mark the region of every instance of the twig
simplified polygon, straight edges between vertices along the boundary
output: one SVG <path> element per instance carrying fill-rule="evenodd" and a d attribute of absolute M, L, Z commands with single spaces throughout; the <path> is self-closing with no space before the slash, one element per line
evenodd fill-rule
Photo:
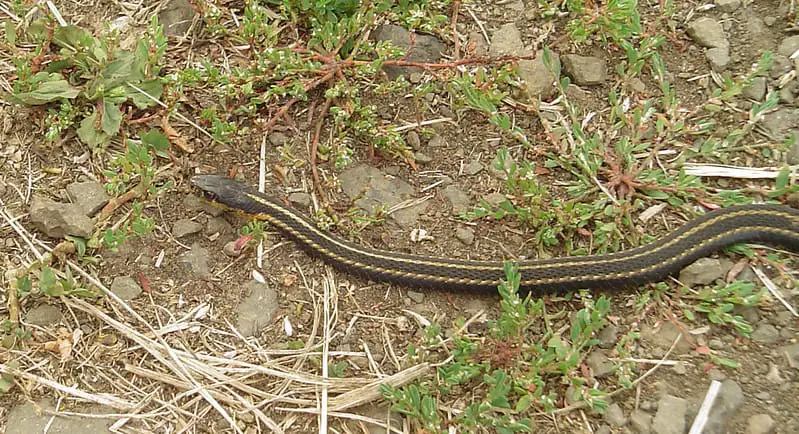
<path fill-rule="evenodd" d="M 319 196 L 323 198 L 323 194 L 316 164 L 319 140 L 320 138 L 322 128 L 324 123 L 325 115 L 329 110 L 332 103 L 332 99 L 326 99 L 325 102 L 320 111 L 320 115 L 317 120 L 313 138 L 311 144 L 309 163 L 310 165 L 314 189 Z"/>

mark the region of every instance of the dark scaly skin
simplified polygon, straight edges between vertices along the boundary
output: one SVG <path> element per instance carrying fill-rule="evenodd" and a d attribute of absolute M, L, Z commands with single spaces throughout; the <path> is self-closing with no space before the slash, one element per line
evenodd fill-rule
<path fill-rule="evenodd" d="M 799 253 L 799 211 L 786 206 L 764 205 L 743 205 L 710 212 L 693 220 L 666 236 L 648 245 L 614 254 L 519 261 L 519 268 L 522 274 L 520 289 L 540 294 L 580 289 L 614 289 L 636 287 L 646 283 L 660 281 L 679 271 L 685 266 L 726 246 L 743 242 L 756 242 L 778 245 Z M 202 192 L 205 198 L 229 208 L 270 222 L 310 254 L 326 261 L 340 270 L 377 281 L 384 281 L 415 287 L 495 292 L 499 282 L 505 278 L 504 263 L 500 261 L 469 261 L 427 257 L 373 249 L 355 244 L 335 235 L 316 228 L 315 223 L 276 199 L 267 196 L 250 187 L 220 176 L 200 175 L 192 178 L 192 184 Z"/>

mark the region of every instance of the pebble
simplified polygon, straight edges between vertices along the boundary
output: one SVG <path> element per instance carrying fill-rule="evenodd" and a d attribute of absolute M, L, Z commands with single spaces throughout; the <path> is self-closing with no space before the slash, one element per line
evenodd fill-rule
<path fill-rule="evenodd" d="M 25 322 L 33 325 L 42 326 L 42 327 L 57 323 L 62 319 L 63 315 L 59 308 L 55 306 L 47 304 L 44 304 L 31 308 L 25 315 Z"/>
<path fill-rule="evenodd" d="M 469 161 L 469 163 L 465 165 L 463 170 L 466 175 L 471 176 L 475 175 L 482 171 L 484 168 L 483 164 L 475 160 Z"/>
<path fill-rule="evenodd" d="M 780 335 L 779 332 L 773 325 L 766 323 L 760 325 L 751 333 L 751 338 L 756 342 L 767 344 L 777 343 L 780 339 Z"/>
<path fill-rule="evenodd" d="M 202 229 L 202 225 L 195 221 L 188 219 L 180 219 L 173 224 L 172 233 L 175 238 L 180 238 L 184 237 L 188 235 L 199 233 Z"/>
<path fill-rule="evenodd" d="M 279 307 L 279 297 L 277 292 L 267 283 L 261 283 L 254 280 L 250 280 L 242 287 L 242 291 L 246 296 L 241 301 L 237 308 L 238 320 L 237 327 L 239 332 L 246 337 L 252 336 L 260 331 L 272 322 L 272 320 Z"/>
<path fill-rule="evenodd" d="M 609 359 L 603 350 L 593 350 L 586 359 L 586 364 L 592 371 L 595 377 L 600 378 L 605 377 L 615 371 L 615 365 Z"/>
<path fill-rule="evenodd" d="M 414 155 L 414 160 L 419 163 L 422 164 L 427 164 L 433 161 L 433 158 L 430 156 L 421 152 L 415 152 Z"/>
<path fill-rule="evenodd" d="M 406 138 L 406 143 L 414 150 L 419 150 L 421 146 L 421 143 L 419 135 L 415 131 L 411 131 L 407 133 Z"/>
<path fill-rule="evenodd" d="M 409 298 L 415 303 L 422 303 L 424 299 L 425 295 L 424 293 L 410 290 L 407 293 L 408 298 Z"/>
<path fill-rule="evenodd" d="M 114 278 L 109 289 L 120 298 L 125 301 L 129 301 L 134 299 L 140 295 L 142 291 L 142 289 L 134 279 L 128 276 L 119 276 Z"/>
<path fill-rule="evenodd" d="M 289 194 L 288 199 L 293 205 L 301 208 L 306 209 L 311 206 L 312 200 L 311 195 L 307 193 L 303 192 L 296 192 Z"/>
<path fill-rule="evenodd" d="M 639 434 L 647 434 L 651 432 L 652 416 L 646 412 L 640 409 L 635 409 L 632 413 L 629 420 L 630 424 L 633 429 L 633 431 Z"/>
<path fill-rule="evenodd" d="M 436 134 L 432 136 L 428 142 L 428 146 L 433 147 L 443 147 L 447 146 L 447 142 L 446 141 L 441 135 Z"/>
<path fill-rule="evenodd" d="M 237 248 L 237 242 L 234 240 L 226 243 L 223 248 L 223 253 L 227 256 L 232 257 L 236 257 L 241 256 L 242 250 Z"/>
<path fill-rule="evenodd" d="M 660 400 L 658 404 L 658 410 L 652 422 L 652 431 L 658 434 L 683 434 L 685 430 L 686 420 L 686 415 L 688 407 L 688 403 L 685 399 L 669 395 L 664 395 Z"/>
<path fill-rule="evenodd" d="M 603 416 L 604 420 L 608 422 L 611 426 L 620 427 L 626 425 L 627 421 L 623 411 L 620 406 L 616 403 L 611 403 L 605 410 Z"/>
<path fill-rule="evenodd" d="M 475 237 L 474 229 L 463 227 L 458 227 L 455 231 L 455 235 L 457 239 L 461 242 L 466 245 L 472 245 L 474 241 Z"/>
<path fill-rule="evenodd" d="M 600 331 L 597 337 L 599 342 L 598 343 L 599 348 L 607 349 L 611 348 L 615 346 L 618 338 L 618 327 L 612 324 L 609 324 Z"/>
<path fill-rule="evenodd" d="M 776 423 L 769 414 L 757 414 L 749 417 L 747 423 L 746 434 L 769 434 L 775 431 Z"/>

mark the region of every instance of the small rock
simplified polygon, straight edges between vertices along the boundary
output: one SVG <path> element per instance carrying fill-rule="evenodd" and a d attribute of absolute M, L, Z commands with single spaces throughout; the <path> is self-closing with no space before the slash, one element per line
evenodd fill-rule
<path fill-rule="evenodd" d="M 530 54 L 525 49 L 522 42 L 522 37 L 521 33 L 514 23 L 508 23 L 503 25 L 492 34 L 491 39 L 491 45 L 488 52 L 492 56 L 501 56 L 505 55 L 512 56 L 524 56 Z"/>
<path fill-rule="evenodd" d="M 407 295 L 413 302 L 418 303 L 422 303 L 424 299 L 425 294 L 421 292 L 410 290 L 407 293 Z"/>
<path fill-rule="evenodd" d="M 740 315 L 745 321 L 751 325 L 757 324 L 760 320 L 760 315 L 757 308 L 754 306 L 743 306 L 737 305 L 733 310 L 733 314 Z M 747 280 L 745 279 L 741 279 L 740 274 L 738 277 L 739 280 Z"/>
<path fill-rule="evenodd" d="M 239 332 L 246 337 L 252 336 L 259 332 L 271 322 L 279 307 L 279 297 L 277 292 L 267 284 L 258 282 L 254 280 L 249 280 L 242 288 L 242 292 L 246 295 L 239 304 L 237 308 L 238 319 L 237 326 Z"/>
<path fill-rule="evenodd" d="M 180 238 L 184 237 L 188 235 L 199 233 L 202 229 L 202 225 L 195 221 L 188 219 L 180 219 L 173 224 L 172 233 L 175 238 Z"/>
<path fill-rule="evenodd" d="M 764 24 L 770 27 L 771 26 L 772 26 L 776 23 L 777 19 L 776 17 L 772 16 L 767 16 L 763 18 L 763 20 Z"/>
<path fill-rule="evenodd" d="M 786 38 L 781 41 L 778 46 L 777 51 L 780 55 L 790 58 L 799 48 L 799 35 L 795 35 Z"/>
<path fill-rule="evenodd" d="M 620 406 L 616 403 L 611 403 L 605 410 L 603 417 L 610 425 L 617 427 L 621 427 L 627 424 L 627 420 L 623 411 Z"/>
<path fill-rule="evenodd" d="M 378 41 L 390 41 L 394 46 L 402 48 L 406 51 L 406 55 L 403 59 L 411 62 L 438 62 L 445 51 L 447 47 L 445 43 L 433 36 L 421 34 L 413 34 L 403 27 L 392 24 L 383 24 L 370 33 L 370 39 Z M 422 68 L 412 67 L 386 66 L 383 69 L 388 77 L 393 80 L 402 75 L 408 75 L 413 72 L 422 72 Z"/>
<path fill-rule="evenodd" d="M 586 359 L 586 364 L 592 371 L 595 377 L 600 378 L 605 377 L 615 371 L 615 365 L 608 358 L 604 351 L 600 350 L 593 350 Z"/>
<path fill-rule="evenodd" d="M 465 165 L 463 170 L 465 174 L 469 176 L 473 176 L 482 171 L 484 167 L 480 162 L 476 160 L 472 160 L 467 164 Z"/>
<path fill-rule="evenodd" d="M 778 365 L 773 363 L 769 363 L 769 370 L 765 378 L 770 382 L 777 384 L 783 384 L 784 380 L 781 375 L 779 369 Z"/>
<path fill-rule="evenodd" d="M 76 237 L 87 238 L 91 237 L 94 227 L 92 220 L 87 216 L 82 208 L 75 204 L 65 204 L 56 202 L 40 196 L 34 196 L 31 201 L 29 212 L 31 221 L 35 227 L 49 237 L 54 238 L 62 238 L 67 235 L 78 236 Z"/>
<path fill-rule="evenodd" d="M 595 57 L 589 57 L 572 54 L 564 54 L 562 58 L 564 72 L 573 80 L 575 84 L 582 86 L 588 86 L 601 84 L 605 82 L 607 78 L 606 64 L 603 59 Z"/>
<path fill-rule="evenodd" d="M 779 331 L 772 325 L 767 323 L 763 323 L 758 326 L 751 334 L 751 339 L 757 342 L 767 344 L 772 344 L 778 342 L 780 339 Z"/>
<path fill-rule="evenodd" d="M 422 73 L 414 71 L 409 74 L 409 81 L 414 84 L 418 84 L 422 82 L 424 76 Z M 433 95 L 431 94 L 426 94 L 429 95 Z"/>
<path fill-rule="evenodd" d="M 679 274 L 679 278 L 680 282 L 689 287 L 700 285 L 706 285 L 724 277 L 728 270 L 723 269 L 721 261 L 715 258 L 701 258 L 683 269 Z"/>
<path fill-rule="evenodd" d="M 421 143 L 419 135 L 415 131 L 411 131 L 407 133 L 406 138 L 406 142 L 413 150 L 417 150 L 421 148 Z"/>
<path fill-rule="evenodd" d="M 289 194 L 288 199 L 293 205 L 303 209 L 306 209 L 310 207 L 312 202 L 312 198 L 310 194 L 303 192 L 296 192 Z"/>
<path fill-rule="evenodd" d="M 536 58 L 533 60 L 519 60 L 518 65 L 520 78 L 524 81 L 528 95 L 533 98 L 550 99 L 555 93 L 555 82 L 560 79 L 544 64 L 543 57 L 543 50 L 536 52 Z M 555 64 L 560 61 L 557 53 L 551 51 L 551 62 Z"/>
<path fill-rule="evenodd" d="M 193 244 L 191 249 L 180 256 L 179 261 L 195 278 L 205 279 L 211 276 L 210 269 L 208 264 L 210 256 L 208 250 L 202 247 L 198 244 Z"/>
<path fill-rule="evenodd" d="M 474 47 L 474 55 L 479 57 L 488 54 L 488 44 L 484 36 L 481 32 L 477 31 L 469 32 L 467 46 L 471 46 Z"/>
<path fill-rule="evenodd" d="M 724 72 L 729 64 L 731 59 L 730 58 L 729 47 L 714 47 L 706 50 L 705 55 L 709 62 L 712 70 L 716 72 Z"/>
<path fill-rule="evenodd" d="M 728 48 L 729 44 L 722 26 L 718 21 L 706 17 L 702 17 L 690 23 L 687 28 L 687 34 L 702 47 L 711 48 L 720 48 L 718 47 Z"/>
<path fill-rule="evenodd" d="M 755 397 L 760 400 L 766 402 L 771 400 L 771 394 L 765 391 L 763 391 L 755 394 Z"/>
<path fill-rule="evenodd" d="M 493 192 L 486 195 L 483 199 L 484 201 L 493 207 L 497 207 L 501 203 L 508 199 L 506 197 L 503 193 Z"/>
<path fill-rule="evenodd" d="M 142 289 L 134 279 L 128 276 L 117 276 L 112 282 L 109 289 L 120 298 L 125 301 L 129 301 L 134 299 L 140 295 L 142 291 Z"/>
<path fill-rule="evenodd" d="M 191 3 L 187 0 L 172 0 L 165 3 L 164 7 L 160 11 L 158 15 L 158 21 L 163 27 L 165 35 L 170 36 L 176 36 L 183 37 L 190 27 L 196 12 Z"/>
<path fill-rule="evenodd" d="M 772 62 L 771 66 L 769 70 L 769 74 L 771 78 L 779 78 L 793 69 L 793 62 L 786 56 L 775 54 L 772 58 Z"/>
<path fill-rule="evenodd" d="M 679 361 L 672 368 L 675 373 L 679 375 L 685 375 L 687 372 L 687 365 L 684 361 Z"/>
<path fill-rule="evenodd" d="M 635 409 L 632 413 L 629 420 L 633 431 L 639 434 L 648 434 L 651 432 L 652 420 L 652 416 L 644 411 L 640 409 Z"/>
<path fill-rule="evenodd" d="M 776 424 L 770 415 L 762 413 L 748 417 L 747 424 L 746 434 L 770 434 L 775 431 Z"/>
<path fill-rule="evenodd" d="M 442 191 L 442 194 L 452 206 L 453 212 L 456 216 L 468 210 L 470 200 L 467 194 L 454 185 L 446 186 Z"/>
<path fill-rule="evenodd" d="M 441 135 L 435 134 L 429 139 L 428 144 L 429 147 L 439 148 L 440 147 L 446 147 L 447 143 L 445 139 Z"/>
<path fill-rule="evenodd" d="M 609 324 L 600 331 L 597 337 L 598 341 L 598 346 L 603 349 L 607 349 L 612 348 L 616 345 L 618 338 L 618 327 L 612 324 Z"/>
<path fill-rule="evenodd" d="M 669 349 L 675 340 L 679 337 L 679 341 L 675 347 L 674 351 L 678 354 L 686 353 L 691 347 L 690 343 L 681 335 L 679 328 L 670 322 L 664 322 L 660 328 L 655 328 L 648 325 L 644 325 L 641 330 L 641 342 L 647 346 L 657 348 L 664 351 Z"/>
<path fill-rule="evenodd" d="M 741 387 L 735 382 L 731 380 L 723 380 L 720 391 L 708 416 L 708 420 L 705 426 L 704 432 L 709 433 L 719 433 L 728 432 L 727 427 L 728 423 L 744 402 L 745 398 Z"/>
<path fill-rule="evenodd" d="M 474 241 L 475 235 L 474 231 L 471 228 L 459 227 L 455 229 L 455 235 L 457 239 L 461 242 L 466 245 L 472 245 Z"/>
<path fill-rule="evenodd" d="M 241 255 L 242 251 L 238 246 L 237 240 L 226 242 L 223 248 L 223 252 L 226 256 L 231 257 L 237 257 Z"/>
<path fill-rule="evenodd" d="M 84 214 L 89 217 L 93 216 L 103 208 L 110 199 L 103 185 L 94 181 L 88 181 L 86 182 L 73 183 L 67 186 L 66 190 L 71 201 L 81 208 Z"/>
<path fill-rule="evenodd" d="M 757 77 L 752 80 L 751 85 L 744 89 L 742 93 L 744 97 L 754 100 L 758 101 L 762 101 L 765 96 L 767 89 L 767 82 L 765 77 Z"/>
<path fill-rule="evenodd" d="M 714 339 L 716 338 L 710 340 L 708 343 L 708 347 L 715 350 L 720 350 L 725 348 L 726 344 L 719 339 Z"/>
<path fill-rule="evenodd" d="M 55 306 L 47 304 L 39 305 L 29 310 L 25 316 L 25 322 L 32 325 L 42 326 L 42 327 L 57 323 L 62 319 L 63 315 L 59 308 Z"/>
<path fill-rule="evenodd" d="M 719 381 L 723 381 L 727 378 L 723 371 L 716 367 L 714 367 L 708 371 L 708 375 L 711 380 Z"/>
<path fill-rule="evenodd" d="M 7 414 L 5 434 L 24 434 L 48 432 L 54 434 L 76 433 L 87 434 L 97 434 L 108 433 L 112 421 L 102 417 L 66 417 L 52 415 L 58 413 L 50 402 L 46 400 L 41 400 L 37 403 L 30 402 L 10 408 Z M 111 408 L 100 406 L 79 406 L 73 410 L 79 413 L 93 414 L 114 412 Z"/>
<path fill-rule="evenodd" d="M 781 353 L 784 354 L 790 367 L 795 369 L 799 369 L 799 343 L 788 345 L 781 348 Z"/>
<path fill-rule="evenodd" d="M 232 227 L 224 218 L 220 217 L 210 217 L 206 223 L 206 227 L 205 232 L 208 235 L 218 234 L 223 235 L 228 235 L 232 233 Z"/>
<path fill-rule="evenodd" d="M 419 163 L 422 164 L 427 164 L 433 161 L 433 158 L 430 156 L 421 152 L 415 152 L 414 155 L 414 160 Z"/>
<path fill-rule="evenodd" d="M 658 434 L 682 434 L 685 432 L 686 416 L 688 404 L 685 399 L 669 395 L 665 395 L 658 401 L 658 410 L 652 422 L 652 431 Z"/>
<path fill-rule="evenodd" d="M 280 132 L 273 132 L 268 135 L 268 142 L 275 147 L 279 147 L 285 145 L 289 141 L 289 137 L 284 134 Z"/>
<path fill-rule="evenodd" d="M 727 13 L 731 13 L 738 9 L 741 4 L 741 0 L 715 0 L 716 6 L 723 12 Z"/>
<path fill-rule="evenodd" d="M 356 206 L 370 214 L 375 212 L 379 209 L 389 208 L 413 197 L 416 190 L 407 182 L 397 177 L 388 175 L 380 170 L 364 164 L 359 164 L 344 171 L 339 177 L 342 189 L 346 195 L 354 201 Z M 424 203 L 406 207 L 390 214 L 389 219 L 403 228 L 408 228 L 414 226 L 418 220 L 421 213 L 425 211 L 428 205 L 425 201 Z"/>

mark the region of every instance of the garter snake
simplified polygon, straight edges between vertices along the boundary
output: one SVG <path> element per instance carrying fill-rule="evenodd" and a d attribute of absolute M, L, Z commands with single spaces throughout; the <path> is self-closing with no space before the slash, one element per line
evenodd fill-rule
<path fill-rule="evenodd" d="M 742 242 L 760 242 L 778 245 L 799 252 L 799 211 L 786 206 L 764 205 L 740 205 L 710 212 L 690 221 L 666 236 L 647 245 L 613 254 L 518 261 L 521 276 L 520 289 L 539 293 L 556 292 L 578 289 L 610 289 L 639 286 L 643 284 L 662 280 L 698 259 L 729 245 Z M 341 270 L 377 281 L 386 281 L 414 287 L 436 287 L 449 290 L 483 290 L 496 291 L 497 285 L 505 278 L 503 261 L 471 261 L 421 256 L 374 249 L 358 245 L 318 228 L 312 221 L 278 200 L 267 196 L 250 187 L 217 175 L 199 175 L 192 178 L 191 183 L 200 190 L 204 198 L 228 208 L 268 222 L 295 241 L 308 253 L 321 258 Z"/>

